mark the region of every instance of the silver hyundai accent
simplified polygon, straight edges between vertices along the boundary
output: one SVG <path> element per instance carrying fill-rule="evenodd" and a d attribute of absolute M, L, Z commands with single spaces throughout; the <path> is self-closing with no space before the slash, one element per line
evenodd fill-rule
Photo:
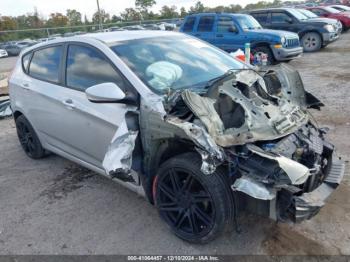
<path fill-rule="evenodd" d="M 309 113 L 309 108 L 320 109 L 323 105 L 316 97 L 305 91 L 299 73 L 289 66 L 281 65 L 265 68 L 255 68 L 240 62 L 225 52 L 195 38 L 174 32 L 146 31 L 123 31 L 87 35 L 54 40 L 33 46 L 22 52 L 9 81 L 11 102 L 19 140 L 26 154 L 33 159 L 44 158 L 50 151 L 108 177 L 145 196 L 159 211 L 161 217 L 178 237 L 190 242 L 205 243 L 215 238 L 229 226 L 237 226 L 237 213 L 244 209 L 276 220 L 298 222 L 313 217 L 325 203 L 326 199 L 341 182 L 344 174 L 344 163 L 334 154 L 334 146 L 325 139 L 327 128 L 319 128 Z"/>

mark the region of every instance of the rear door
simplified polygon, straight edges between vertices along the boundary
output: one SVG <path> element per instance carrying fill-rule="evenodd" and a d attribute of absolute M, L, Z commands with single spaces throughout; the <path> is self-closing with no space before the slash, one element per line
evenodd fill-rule
<path fill-rule="evenodd" d="M 195 36 L 199 38 L 212 44 L 214 44 L 215 36 L 214 28 L 215 20 L 216 16 L 214 15 L 201 15 L 203 16 L 199 16 L 199 20 L 197 24 L 196 31 L 195 29 L 194 36 Z"/>
<path fill-rule="evenodd" d="M 260 12 L 262 13 L 252 13 L 251 15 L 261 24 L 263 28 L 269 28 L 269 13 L 265 12 Z"/>
<path fill-rule="evenodd" d="M 233 20 L 232 16 L 222 15 L 220 15 L 216 24 L 216 29 L 215 27 L 216 32 L 215 37 L 215 45 L 224 50 L 228 52 L 231 52 L 243 47 L 244 45 L 244 37 L 243 32 L 240 31 L 238 26 L 236 22 Z M 229 29 L 233 27 L 236 28 L 238 32 L 231 32 Z"/>

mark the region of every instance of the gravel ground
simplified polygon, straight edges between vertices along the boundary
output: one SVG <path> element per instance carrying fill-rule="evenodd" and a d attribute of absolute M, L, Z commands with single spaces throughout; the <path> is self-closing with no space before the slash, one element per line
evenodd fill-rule
<path fill-rule="evenodd" d="M 218 239 L 204 246 L 188 244 L 176 238 L 160 220 L 155 209 L 142 198 L 113 182 L 60 157 L 52 155 L 42 160 L 34 161 L 25 156 L 16 137 L 13 119 L 0 120 L 0 254 L 265 254 L 276 255 L 299 254 L 350 254 L 350 182 L 348 177 L 331 197 L 327 204 L 315 218 L 297 225 L 277 223 L 254 215 L 240 215 L 239 221 L 243 231 L 239 234 L 233 232 L 227 233 Z M 349 65 L 350 61 L 350 33 L 346 33 L 339 40 L 318 53 L 308 54 L 290 63 L 300 71 L 307 90 L 319 97 L 327 106 L 320 112 L 315 111 L 314 115 L 321 126 L 330 127 L 329 139 L 338 147 L 338 152 L 347 163 L 347 176 L 348 174 L 350 150 L 349 130 L 350 122 L 350 98 L 348 94 L 350 87 Z M 3 58 L 0 62 L 0 73 L 2 66 Z"/>

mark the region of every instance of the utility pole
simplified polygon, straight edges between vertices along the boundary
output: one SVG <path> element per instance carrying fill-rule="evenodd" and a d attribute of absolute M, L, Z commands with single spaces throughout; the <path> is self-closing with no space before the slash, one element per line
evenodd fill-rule
<path fill-rule="evenodd" d="M 99 4 L 99 0 L 95 0 L 97 1 L 98 14 L 99 20 L 99 30 L 100 30 L 104 29 L 102 27 L 102 20 L 100 8 Z"/>

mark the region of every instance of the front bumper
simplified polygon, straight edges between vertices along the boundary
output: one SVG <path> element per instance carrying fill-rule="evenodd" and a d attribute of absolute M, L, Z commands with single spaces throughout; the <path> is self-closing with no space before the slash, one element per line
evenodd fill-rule
<path fill-rule="evenodd" d="M 330 32 L 328 33 L 323 33 L 322 35 L 323 41 L 323 45 L 326 45 L 338 39 L 340 35 L 338 32 Z"/>
<path fill-rule="evenodd" d="M 275 48 L 274 45 L 271 45 L 271 49 L 273 53 L 276 60 L 279 61 L 283 61 L 290 60 L 302 54 L 303 50 L 303 48 L 299 46 L 298 47 L 290 48 Z"/>
<path fill-rule="evenodd" d="M 316 215 L 319 211 L 325 204 L 325 202 L 336 188 L 338 187 L 342 180 L 344 175 L 345 170 L 345 166 L 344 162 L 337 158 L 332 160 L 329 170 L 324 180 L 320 185 L 310 192 L 300 194 L 294 187 L 289 187 L 282 189 L 278 196 L 277 201 L 277 219 L 284 221 L 300 222 L 311 218 Z"/>

